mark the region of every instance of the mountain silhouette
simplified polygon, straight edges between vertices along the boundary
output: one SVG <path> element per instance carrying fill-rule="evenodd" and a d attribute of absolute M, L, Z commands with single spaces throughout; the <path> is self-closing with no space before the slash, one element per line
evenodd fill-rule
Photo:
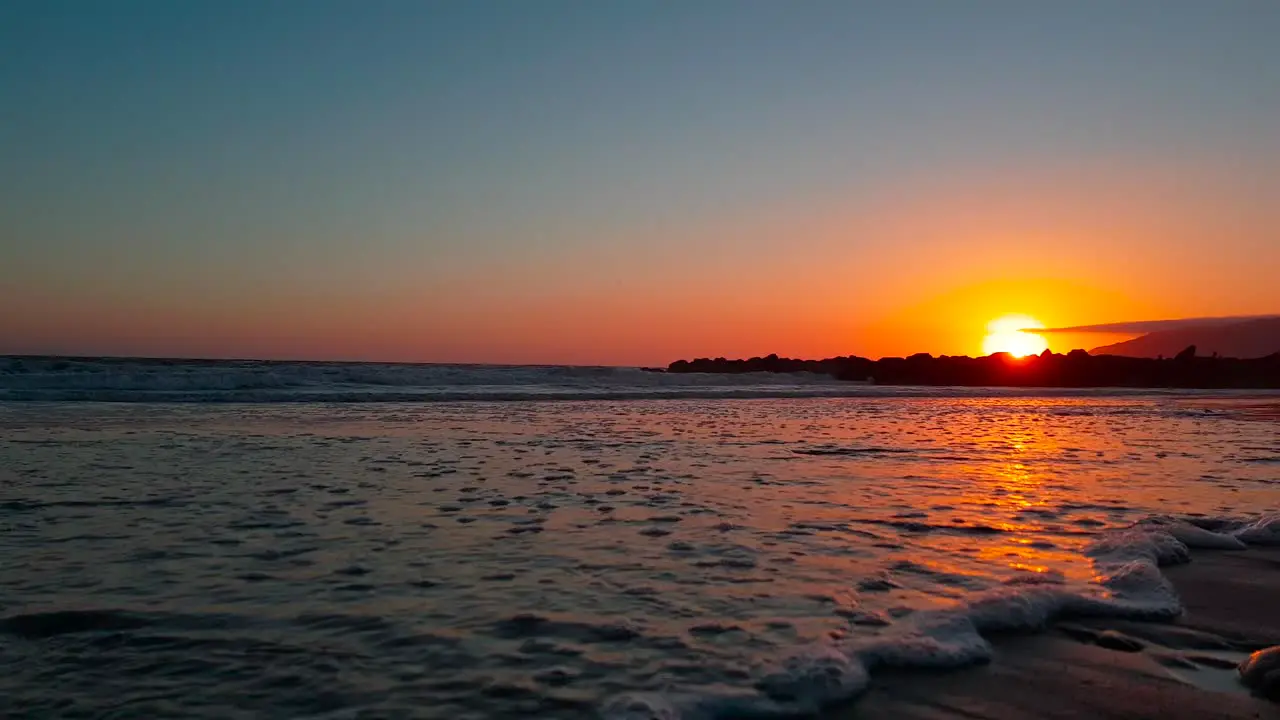
<path fill-rule="evenodd" d="M 1096 348 L 1090 351 L 1090 355 L 1114 355 L 1145 358 L 1172 357 L 1193 344 L 1197 349 L 1196 354 L 1203 356 L 1218 355 L 1222 357 L 1241 358 L 1258 358 L 1280 352 L 1280 317 L 1248 320 L 1226 325 L 1190 327 L 1152 332 L 1134 339 Z"/>

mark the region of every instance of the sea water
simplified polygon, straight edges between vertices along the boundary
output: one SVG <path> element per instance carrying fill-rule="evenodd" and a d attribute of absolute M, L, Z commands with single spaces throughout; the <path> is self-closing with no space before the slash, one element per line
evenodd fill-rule
<path fill-rule="evenodd" d="M 1035 628 L 1062 614 L 1170 617 L 1180 606 L 1157 566 L 1186 559 L 1189 546 L 1236 546 L 1280 540 L 1280 435 L 1276 395 L 906 389 L 852 386 L 814 377 L 665 376 L 620 369 L 506 368 L 15 360 L 0 380 L 0 614 L 0 697 L 18 715 L 46 717 L 738 717 L 795 714 L 854 699 L 881 667 L 949 667 L 985 660 L 991 631 Z"/>

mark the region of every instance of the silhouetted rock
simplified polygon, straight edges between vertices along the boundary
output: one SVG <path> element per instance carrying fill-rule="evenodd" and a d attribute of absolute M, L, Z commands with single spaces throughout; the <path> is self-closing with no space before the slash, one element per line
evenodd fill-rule
<path fill-rule="evenodd" d="M 1245 360 L 1219 357 L 1196 357 L 1194 348 L 1187 348 L 1174 359 L 1152 359 L 1090 354 L 1078 349 L 1064 355 L 1047 352 L 1018 359 L 1004 352 L 980 358 L 963 357 L 934 357 L 922 352 L 906 358 L 888 357 L 876 361 L 859 357 L 840 357 L 817 360 L 784 359 L 774 355 L 746 360 L 705 359 L 679 360 L 670 364 L 666 372 L 742 373 L 747 372 L 818 373 L 844 380 L 891 385 L 1042 387 L 1157 387 L 1180 388 L 1280 388 L 1280 352 L 1263 358 Z"/>
<path fill-rule="evenodd" d="M 1274 700 L 1280 701 L 1280 645 L 1255 652 L 1238 666 L 1241 682 L 1252 689 L 1258 694 Z"/>

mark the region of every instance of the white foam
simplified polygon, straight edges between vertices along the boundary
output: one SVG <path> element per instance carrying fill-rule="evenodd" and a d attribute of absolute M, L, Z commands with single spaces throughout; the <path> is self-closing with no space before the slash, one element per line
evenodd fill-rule
<path fill-rule="evenodd" d="M 967 605 L 966 614 L 976 628 L 988 632 L 1001 632 L 1035 630 L 1043 627 L 1076 598 L 1070 591 L 1053 587 L 1022 587 L 1005 589 L 985 593 Z"/>
<path fill-rule="evenodd" d="M 771 698 L 780 702 L 795 704 L 800 707 L 816 709 L 836 702 L 850 699 L 861 693 L 867 686 L 869 679 L 866 667 L 854 656 L 834 645 L 819 645 L 787 658 L 780 667 L 769 673 L 758 683 L 758 687 Z"/>
<path fill-rule="evenodd" d="M 793 654 L 763 674 L 756 687 L 762 692 L 755 706 L 747 710 L 742 697 L 729 704 L 717 704 L 714 698 L 661 705 L 651 698 L 607 705 L 605 718 L 622 720 L 633 718 L 721 718 L 770 715 L 772 710 L 808 713 L 832 704 L 854 699 L 869 686 L 871 672 L 879 667 L 947 669 L 989 661 L 993 649 L 984 634 L 1042 629 L 1057 618 L 1087 616 L 1148 618 L 1176 618 L 1182 605 L 1171 583 L 1161 574 L 1159 567 L 1190 561 L 1189 545 L 1201 548 L 1231 549 L 1253 544 L 1280 544 L 1280 515 L 1272 514 L 1257 519 L 1224 523 L 1228 532 L 1215 532 L 1176 518 L 1150 518 L 1128 529 L 1103 535 L 1085 551 L 1095 565 L 1095 583 L 1084 585 L 1021 583 L 1006 585 L 980 594 L 956 609 L 916 612 L 880 636 L 818 645 Z M 647 714 L 616 714 L 607 708 L 616 708 Z"/>
<path fill-rule="evenodd" d="M 607 720 L 678 720 L 684 716 L 668 698 L 656 693 L 627 693 L 610 699 L 600 710 L 601 717 Z"/>
<path fill-rule="evenodd" d="M 1194 522 L 1174 517 L 1158 516 L 1145 519 L 1139 523 L 1138 527 L 1160 530 L 1172 536 L 1190 548 L 1215 549 L 1245 549 L 1248 545 L 1267 546 L 1280 545 L 1280 513 L 1268 513 L 1256 518 L 1243 519 L 1235 518 L 1200 518 Z"/>
<path fill-rule="evenodd" d="M 1190 560 L 1188 547 L 1162 528 L 1143 527 L 1141 523 L 1132 528 L 1105 534 L 1093 543 L 1085 552 L 1099 566 L 1120 565 L 1135 561 L 1149 562 L 1157 566 L 1186 563 Z"/>
<path fill-rule="evenodd" d="M 963 610 L 920 613 L 891 633 L 855 645 L 857 654 L 867 666 L 874 668 L 883 666 L 905 668 L 944 669 L 959 667 L 989 660 L 991 656 L 991 646 L 979 633 L 971 618 Z"/>
<path fill-rule="evenodd" d="M 1163 531 L 1190 548 L 1215 549 L 1245 549 L 1246 545 L 1241 539 L 1234 535 L 1215 532 L 1176 518 L 1166 517 L 1153 517 L 1142 521 L 1140 525 Z"/>
<path fill-rule="evenodd" d="M 1143 561 L 1133 561 L 1110 568 L 1106 574 L 1100 577 L 1100 584 L 1112 593 L 1104 601 L 1082 607 L 1082 614 L 1115 616 L 1156 617 L 1175 618 L 1181 611 L 1181 603 L 1173 587 L 1154 564 Z"/>
<path fill-rule="evenodd" d="M 1272 546 L 1280 545 L 1280 513 L 1271 513 L 1231 531 L 1233 536 L 1244 543 L 1249 545 Z"/>

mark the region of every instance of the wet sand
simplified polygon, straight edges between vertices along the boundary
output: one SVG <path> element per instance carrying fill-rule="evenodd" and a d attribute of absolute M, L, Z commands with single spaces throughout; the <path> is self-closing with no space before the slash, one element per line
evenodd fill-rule
<path fill-rule="evenodd" d="M 1042 635 L 1001 637 L 995 641 L 995 659 L 988 665 L 940 673 L 898 672 L 876 674 L 869 691 L 850 708 L 831 713 L 832 718 L 901 718 L 909 720 L 1012 720 L 1028 718 L 1064 718 L 1140 719 L 1280 718 L 1280 705 L 1254 696 L 1239 683 L 1234 665 L 1251 651 L 1280 643 L 1280 552 L 1279 548 L 1241 551 L 1195 551 L 1192 564 L 1164 569 L 1184 600 L 1185 614 L 1173 624 L 1118 621 L 1063 622 Z"/>

